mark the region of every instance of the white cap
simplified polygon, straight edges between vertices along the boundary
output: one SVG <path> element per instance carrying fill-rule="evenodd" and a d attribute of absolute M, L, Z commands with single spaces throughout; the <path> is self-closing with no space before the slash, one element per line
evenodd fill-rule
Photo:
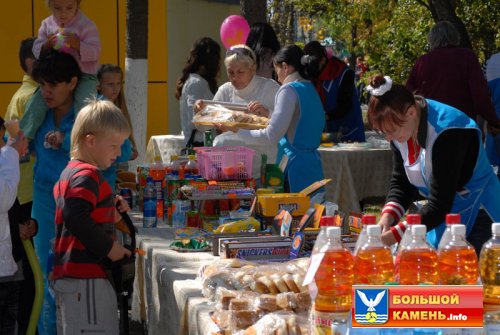
<path fill-rule="evenodd" d="M 464 237 L 465 237 L 466 229 L 465 225 L 463 224 L 452 224 L 451 227 L 451 231 L 452 235 L 458 235 Z"/>
<path fill-rule="evenodd" d="M 383 228 L 379 225 L 368 225 L 367 228 L 367 236 L 380 236 L 381 234 L 381 228 Z"/>
<path fill-rule="evenodd" d="M 421 236 L 425 236 L 427 230 L 425 225 L 417 224 L 415 224 L 410 226 L 411 228 L 411 232 L 413 236 L 417 236 L 417 235 Z"/>
<path fill-rule="evenodd" d="M 341 234 L 341 230 L 340 227 L 327 227 L 326 234 L 328 238 L 340 238 Z"/>
<path fill-rule="evenodd" d="M 492 233 L 495 235 L 500 235 L 500 223 L 493 223 L 492 226 Z"/>

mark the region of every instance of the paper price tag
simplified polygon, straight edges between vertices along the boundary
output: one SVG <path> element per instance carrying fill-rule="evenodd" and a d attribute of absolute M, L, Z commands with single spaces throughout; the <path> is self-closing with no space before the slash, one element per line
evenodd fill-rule
<path fill-rule="evenodd" d="M 313 281 L 315 274 L 317 271 L 325 254 L 326 253 L 317 253 L 319 254 L 312 255 L 310 259 L 310 264 L 303 282 L 302 286 L 308 285 Z"/>

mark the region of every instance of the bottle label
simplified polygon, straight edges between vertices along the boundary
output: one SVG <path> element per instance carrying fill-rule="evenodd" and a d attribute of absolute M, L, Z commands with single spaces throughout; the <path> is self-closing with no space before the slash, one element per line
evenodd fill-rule
<path fill-rule="evenodd" d="M 148 228 L 155 227 L 156 225 L 156 202 L 154 198 L 145 198 L 143 208 L 144 206 L 143 219 L 143 227 Z"/>
<path fill-rule="evenodd" d="M 313 317 L 313 335 L 342 335 L 347 334 L 348 329 L 348 325 L 347 320 L 349 316 L 344 313 L 340 314 L 334 313 L 322 313 L 315 310 Z"/>

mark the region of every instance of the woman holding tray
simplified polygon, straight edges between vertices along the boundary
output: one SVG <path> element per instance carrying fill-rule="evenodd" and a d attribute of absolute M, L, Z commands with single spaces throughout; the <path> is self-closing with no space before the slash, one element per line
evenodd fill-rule
<path fill-rule="evenodd" d="M 257 66 L 255 53 L 247 45 L 236 45 L 227 50 L 224 62 L 226 67 L 229 82 L 221 85 L 212 100 L 230 103 L 246 104 L 248 112 L 256 115 L 270 117 L 273 113 L 276 94 L 280 86 L 273 80 L 256 75 Z M 254 141 L 249 144 L 237 134 L 228 132 L 215 137 L 214 146 L 235 145 L 247 146 L 257 151 L 254 157 L 253 172 L 253 178 L 258 177 L 260 170 L 260 155 L 265 153 L 268 157 L 268 161 L 273 161 L 276 156 L 276 147 L 270 147 L 266 140 Z M 195 110 L 197 112 L 206 107 L 202 100 L 196 101 Z"/>
<path fill-rule="evenodd" d="M 269 146 L 278 147 L 277 163 L 285 164 L 285 187 L 287 192 L 298 192 L 313 183 L 323 179 L 322 163 L 317 149 L 320 144 L 321 137 L 325 124 L 325 117 L 320 99 L 313 85 L 307 79 L 317 67 L 316 58 L 309 56 L 305 56 L 301 48 L 295 45 L 291 45 L 281 49 L 274 58 L 274 66 L 279 82 L 283 84 L 276 95 L 275 109 L 268 126 L 264 129 L 258 130 L 236 130 L 239 137 L 247 143 L 264 142 Z M 222 131 L 229 129 L 221 126 Z"/>

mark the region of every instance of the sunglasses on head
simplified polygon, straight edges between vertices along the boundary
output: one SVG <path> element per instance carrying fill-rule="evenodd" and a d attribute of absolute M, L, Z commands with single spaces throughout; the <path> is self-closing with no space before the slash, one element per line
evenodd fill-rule
<path fill-rule="evenodd" d="M 251 49 L 248 49 L 244 47 L 236 46 L 234 46 L 229 49 L 228 49 L 226 53 L 226 57 L 236 54 L 238 55 L 250 57 L 255 63 L 255 60 L 256 62 L 255 55 Z"/>

